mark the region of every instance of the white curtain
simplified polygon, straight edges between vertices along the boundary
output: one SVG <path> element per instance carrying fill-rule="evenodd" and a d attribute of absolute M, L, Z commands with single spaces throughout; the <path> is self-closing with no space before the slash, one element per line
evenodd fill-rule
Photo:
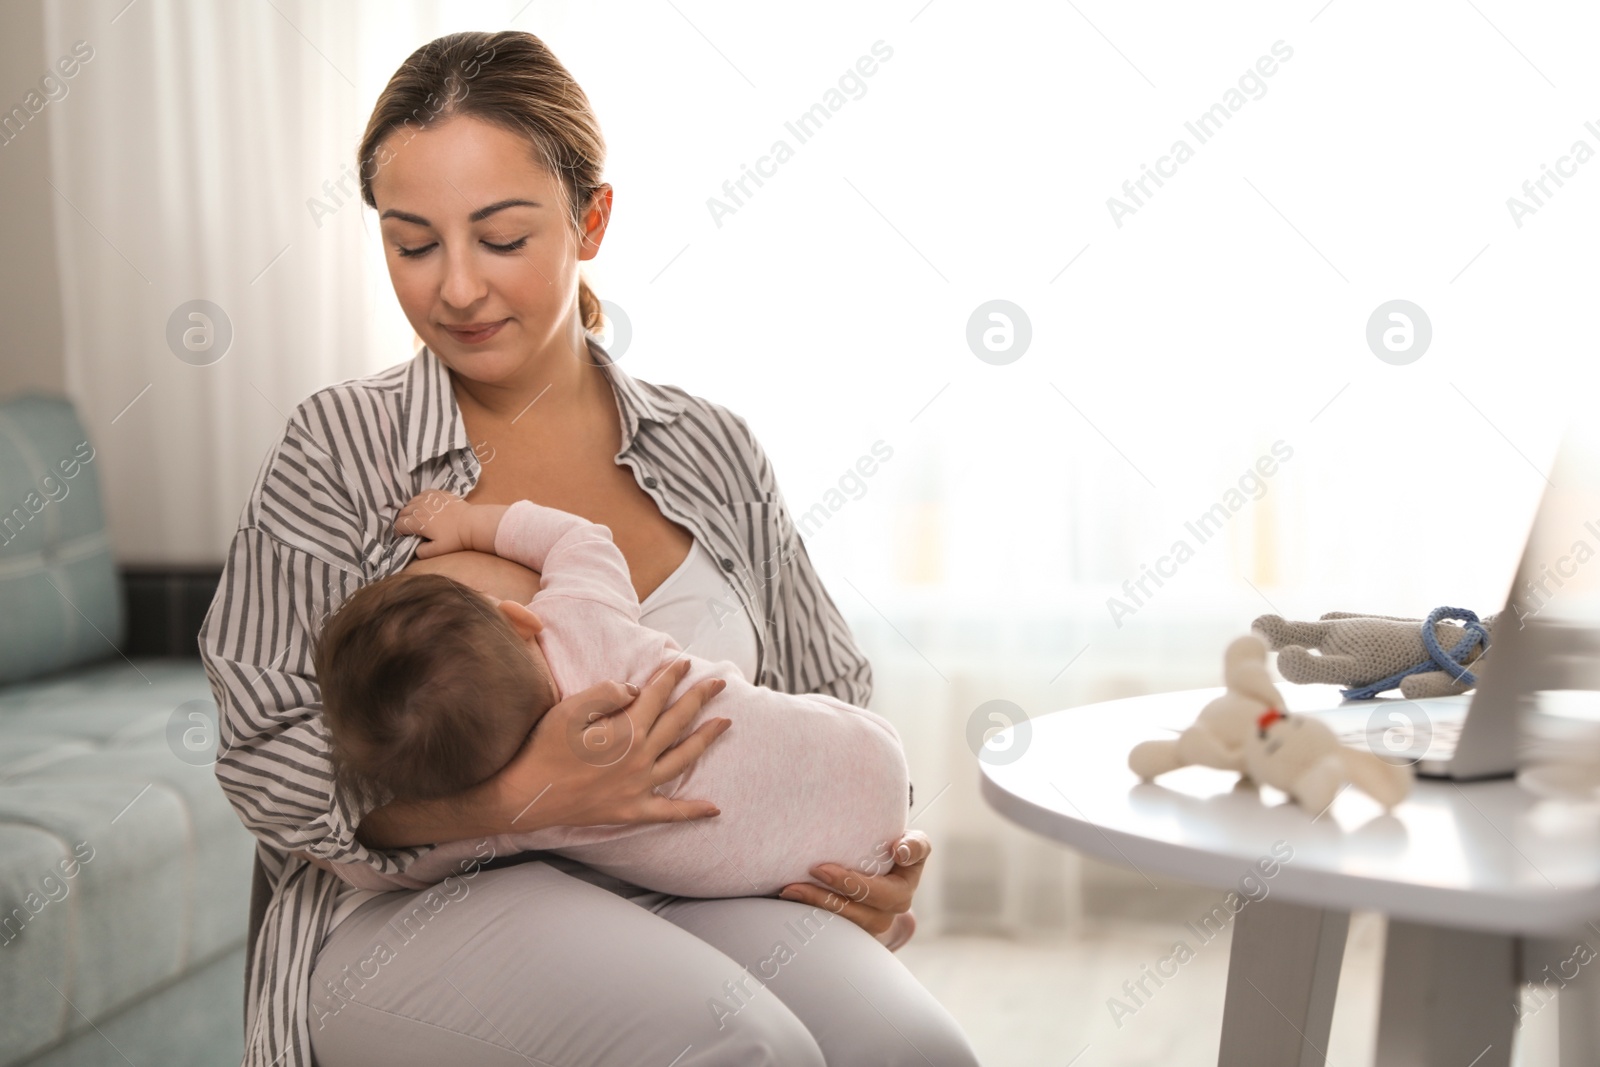
<path fill-rule="evenodd" d="M 222 4 L 196 0 L 98 0 L 45 5 L 48 59 L 52 62 L 82 41 L 93 53 L 48 110 L 65 317 L 68 383 L 104 461 L 111 529 L 120 559 L 139 562 L 208 562 L 220 557 L 263 456 L 295 404 L 318 387 L 398 362 L 412 352 L 413 334 L 394 304 L 375 238 L 351 179 L 355 146 L 377 93 L 405 54 L 450 27 L 448 5 L 276 0 Z M 232 330 L 231 346 L 178 357 L 167 339 L 169 316 L 196 299 L 218 306 Z M 181 314 L 184 329 L 207 327 Z"/>
<path fill-rule="evenodd" d="M 50 62 L 83 39 L 95 53 L 49 110 L 71 383 L 104 461 L 114 539 L 123 560 L 180 562 L 218 559 L 264 452 L 291 406 L 319 386 L 408 358 L 413 336 L 395 304 L 367 209 L 331 200 L 380 86 L 413 48 L 449 29 L 518 27 L 542 35 L 588 91 L 606 132 L 617 207 L 602 256 L 585 267 L 598 292 L 632 320 L 627 370 L 719 401 L 748 418 L 769 452 L 813 558 L 877 667 L 875 706 L 898 725 L 912 757 L 919 813 L 941 856 L 918 901 L 928 925 L 1016 928 L 1069 920 L 1075 906 L 1070 856 L 999 822 L 980 801 L 966 724 L 986 701 L 1007 699 L 1031 716 L 1115 695 L 1216 682 L 1219 650 L 1263 611 L 1305 617 L 1336 609 L 1420 615 L 1444 602 L 1491 612 L 1503 596 L 1566 410 L 1592 409 L 1594 260 L 1579 241 L 1600 222 L 1587 170 L 1519 226 L 1504 204 L 1578 137 L 1598 141 L 1552 86 L 1584 77 L 1583 34 L 1507 23 L 1493 35 L 1474 16 L 1395 12 L 1380 34 L 1358 13 L 1215 12 L 1174 3 L 1159 21 L 1108 5 L 862 5 L 839 2 L 780 10 L 725 3 L 507 3 L 110 0 L 47 4 Z M 1281 40 L 1294 54 L 1121 226 L 1106 205 Z M 1432 316 L 1432 348 L 1408 367 L 1380 362 L 1363 336 L 1374 308 L 1402 297 Z M 170 313 L 193 298 L 215 302 L 233 323 L 233 347 L 208 367 L 180 361 L 165 340 Z M 966 340 L 969 316 L 995 298 L 1015 302 L 1032 320 L 1031 348 L 1009 366 L 979 360 Z M 1185 525 L 1218 505 L 1280 440 L 1293 451 L 1203 544 Z M 789 127 L 821 103 L 830 117 L 802 142 Z M 1174 574 L 1130 600 L 1148 565 Z M 1193 557 L 1162 564 L 1183 539 Z"/>

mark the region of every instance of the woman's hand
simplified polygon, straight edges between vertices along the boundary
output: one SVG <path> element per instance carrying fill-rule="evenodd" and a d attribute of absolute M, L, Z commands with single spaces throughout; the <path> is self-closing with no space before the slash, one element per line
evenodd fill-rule
<path fill-rule="evenodd" d="M 709 719 L 686 737 L 679 738 L 704 705 L 727 685 L 722 679 L 707 680 L 689 689 L 668 709 L 666 699 L 690 667 L 688 659 L 680 659 L 660 671 L 642 689 L 615 682 L 602 683 L 561 701 L 542 717 L 519 754 L 482 787 L 502 832 L 526 831 L 544 827 L 684 821 L 721 814 L 712 802 L 660 795 L 654 790 L 685 772 L 730 725 L 731 719 Z"/>
<path fill-rule="evenodd" d="M 779 896 L 826 909 L 847 918 L 887 944 L 894 934 L 901 944 L 909 935 L 908 925 L 915 929 L 909 913 L 913 895 L 921 878 L 924 863 L 931 851 L 931 841 L 923 831 L 910 830 L 899 840 L 894 851 L 896 866 L 879 876 L 869 876 L 839 864 L 819 864 L 809 871 L 814 879 L 831 887 L 833 891 L 808 883 L 795 883 L 786 887 Z"/>

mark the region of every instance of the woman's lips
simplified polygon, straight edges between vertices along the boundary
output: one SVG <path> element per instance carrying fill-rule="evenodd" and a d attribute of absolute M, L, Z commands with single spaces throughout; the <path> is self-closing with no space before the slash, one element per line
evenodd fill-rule
<path fill-rule="evenodd" d="M 468 326 L 454 326 L 444 325 L 443 327 L 455 340 L 468 344 L 477 344 L 486 341 L 495 335 L 510 319 L 504 319 L 496 322 L 485 324 L 476 324 Z"/>

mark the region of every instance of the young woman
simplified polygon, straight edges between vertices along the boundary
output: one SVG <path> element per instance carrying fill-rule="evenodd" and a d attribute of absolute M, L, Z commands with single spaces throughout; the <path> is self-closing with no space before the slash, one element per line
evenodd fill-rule
<path fill-rule="evenodd" d="M 779 898 L 688 899 L 642 890 L 548 853 L 490 858 L 429 891 L 374 893 L 346 888 L 324 865 L 350 860 L 398 872 L 434 843 L 546 826 L 616 824 L 715 817 L 708 802 L 654 795 L 716 741 L 726 719 L 679 736 L 713 692 L 695 688 L 668 709 L 669 674 L 632 693 L 613 683 L 570 696 L 546 715 L 514 761 L 486 783 L 450 801 L 356 809 L 332 789 L 310 648 L 321 621 L 358 586 L 409 566 L 443 572 L 502 597 L 530 598 L 539 578 L 513 563 L 468 553 L 414 562 L 417 538 L 393 531 L 398 508 L 424 488 L 442 488 L 479 504 L 531 499 L 607 525 L 628 563 L 646 622 L 710 659 L 731 659 L 756 684 L 868 703 L 871 670 L 809 562 L 760 445 L 739 416 L 677 388 L 633 380 L 588 338 L 601 313 L 577 266 L 597 253 L 609 219 L 613 190 L 601 180 L 605 144 L 583 91 L 537 37 L 508 32 L 452 34 L 422 47 L 400 67 L 379 99 L 358 152 L 364 201 L 378 210 L 391 278 L 403 309 L 425 344 L 408 363 L 319 391 L 300 406 L 266 461 L 246 507 L 200 645 L 223 718 L 217 777 L 259 845 L 247 989 L 247 1066 L 478 1063 L 722 1065 L 975 1064 L 957 1024 L 891 953 L 914 929 L 909 908 L 930 843 L 914 830 L 898 844 L 891 873 L 866 878 L 844 857 L 814 873 L 836 892 L 802 883 Z"/>

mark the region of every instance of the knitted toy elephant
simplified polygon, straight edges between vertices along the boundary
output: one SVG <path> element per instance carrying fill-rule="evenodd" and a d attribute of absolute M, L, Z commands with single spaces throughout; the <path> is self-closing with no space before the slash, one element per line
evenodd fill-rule
<path fill-rule="evenodd" d="M 1471 613 L 1443 607 L 1430 614 L 1434 641 L 1443 655 L 1435 656 L 1424 640 L 1424 620 L 1329 611 L 1316 622 L 1292 622 L 1275 615 L 1262 615 L 1252 622 L 1252 630 L 1278 652 L 1278 669 L 1286 680 L 1296 683 L 1327 683 L 1350 687 L 1343 695 L 1348 699 L 1363 699 L 1397 686 L 1406 699 L 1456 695 L 1473 687 L 1483 667 L 1499 614 L 1487 616 L 1481 622 Z M 1466 619 L 1466 626 L 1447 621 L 1446 616 Z M 1460 667 L 1445 667 L 1451 661 Z"/>

